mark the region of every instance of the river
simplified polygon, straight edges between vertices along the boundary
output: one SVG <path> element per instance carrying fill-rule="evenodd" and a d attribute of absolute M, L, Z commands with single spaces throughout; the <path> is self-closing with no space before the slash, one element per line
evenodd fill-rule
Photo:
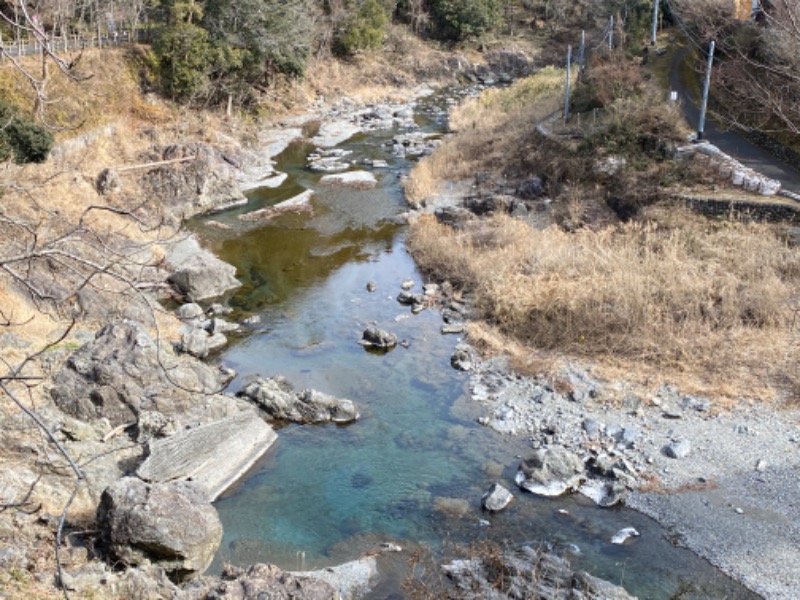
<path fill-rule="evenodd" d="M 230 232 L 207 226 L 204 218 L 191 225 L 220 257 L 236 266 L 244 287 L 231 299 L 235 319 L 258 314 L 262 324 L 227 349 L 221 359 L 239 373 L 231 388 L 234 392 L 250 377 L 284 375 L 297 389 L 310 388 L 356 401 L 363 417 L 349 426 L 282 426 L 277 444 L 245 479 L 216 503 L 226 533 L 211 571 L 219 571 L 223 563 L 271 562 L 288 569 L 311 569 L 351 560 L 386 540 L 410 550 L 424 548 L 433 556 L 453 554 L 455 546 L 488 539 L 503 544 L 543 544 L 569 556 L 575 566 L 622 586 L 642 598 L 750 598 L 754 596 L 686 549 L 674 546 L 656 522 L 625 508 L 601 509 L 579 495 L 544 500 L 518 490 L 512 480 L 525 446 L 478 425 L 468 412 L 453 406 L 465 393 L 468 376 L 449 367 L 457 337 L 440 335 L 441 316 L 431 309 L 415 315 L 395 301 L 403 280 L 413 280 L 418 293 L 424 281 L 404 247 L 405 229 L 395 217 L 406 210 L 400 180 L 413 161 L 393 155 L 388 142 L 396 130 L 357 135 L 341 145 L 355 162 L 378 158 L 388 160 L 388 168 L 374 170 L 379 186 L 365 191 L 318 185 L 320 175 L 305 168 L 309 144 L 294 144 L 278 157 L 277 168 L 290 176 L 280 188 L 254 191 L 248 206 L 211 217 L 232 226 Z M 243 224 L 236 215 L 288 199 L 304 189 L 315 189 L 314 215 L 285 215 L 266 224 Z M 385 354 L 366 351 L 357 342 L 370 323 L 394 333 L 408 344 Z M 492 516 L 481 511 L 480 496 L 494 481 L 500 481 L 517 496 L 508 510 Z M 420 103 L 417 120 L 424 131 L 443 132 L 447 97 L 443 94 Z M 400 594 L 408 552 L 399 557 L 371 596 L 379 598 Z M 623 547 L 611 544 L 609 539 L 620 528 L 634 526 L 642 535 Z M 373 293 L 366 289 L 370 280 L 378 285 Z"/>

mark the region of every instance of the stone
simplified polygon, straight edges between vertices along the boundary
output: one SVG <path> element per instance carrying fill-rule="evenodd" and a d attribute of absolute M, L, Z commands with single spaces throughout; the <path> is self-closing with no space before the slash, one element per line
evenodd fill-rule
<path fill-rule="evenodd" d="M 181 341 L 179 347 L 180 351 L 191 355 L 198 358 L 203 358 L 207 357 L 210 351 L 210 336 L 208 332 L 203 329 L 198 328 L 194 328 L 184 332 L 181 337 Z"/>
<path fill-rule="evenodd" d="M 624 544 L 627 540 L 631 538 L 640 536 L 640 534 L 635 528 L 631 527 L 626 527 L 617 532 L 610 540 L 612 544 L 620 545 Z"/>
<path fill-rule="evenodd" d="M 271 600 L 331 600 L 337 597 L 337 590 L 329 583 L 310 576 L 293 574 L 282 570 L 272 564 L 256 564 L 243 568 L 229 565 L 224 568 L 219 579 L 213 579 L 195 598 L 222 598 L 234 600 L 239 599 L 244 600 L 265 598 Z"/>
<path fill-rule="evenodd" d="M 181 305 L 178 309 L 178 315 L 180 319 L 185 321 L 204 318 L 204 312 L 201 306 L 196 303 L 191 302 L 186 304 Z"/>
<path fill-rule="evenodd" d="M 220 318 L 216 317 L 210 320 L 210 332 L 213 334 L 221 333 L 223 334 L 232 332 L 237 333 L 241 331 L 241 326 L 238 324 L 229 322 Z"/>
<path fill-rule="evenodd" d="M 410 290 L 415 286 L 415 282 L 410 279 L 406 279 L 402 281 L 401 285 L 401 289 L 406 291 Z"/>
<path fill-rule="evenodd" d="M 690 441 L 684 439 L 684 440 L 673 441 L 664 448 L 664 452 L 668 457 L 676 459 L 682 459 L 689 455 L 692 449 Z"/>
<path fill-rule="evenodd" d="M 178 290 L 192 301 L 196 302 L 219 297 L 241 286 L 240 282 L 235 278 L 236 268 L 229 264 L 224 262 L 206 250 L 202 249 L 194 238 L 189 238 L 172 247 L 166 258 L 167 265 L 172 272 L 168 279 Z"/>
<path fill-rule="evenodd" d="M 370 281 L 366 284 L 366 288 L 368 292 L 372 292 L 376 291 L 377 287 L 377 283 L 374 281 Z"/>
<path fill-rule="evenodd" d="M 162 147 L 144 158 L 143 162 L 168 161 L 184 158 L 183 162 L 175 162 L 144 171 L 141 176 L 142 196 L 150 199 L 155 206 L 162 206 L 177 216 L 183 218 L 220 209 L 224 207 L 243 203 L 247 201 L 240 188 L 237 178 L 239 171 L 231 153 L 225 153 L 211 145 L 201 142 L 194 142 L 184 145 L 173 145 Z"/>
<path fill-rule="evenodd" d="M 544 182 L 542 178 L 537 176 L 535 176 L 525 181 L 517 188 L 516 193 L 521 198 L 530 200 L 538 198 L 544 194 Z"/>
<path fill-rule="evenodd" d="M 359 343 L 364 347 L 382 350 L 389 350 L 393 348 L 397 345 L 397 337 L 393 334 L 377 328 L 371 327 L 363 331 L 362 339 Z"/>
<path fill-rule="evenodd" d="M 601 428 L 600 424 L 596 420 L 589 418 L 583 420 L 582 426 L 587 435 L 589 439 L 593 439 L 597 438 L 600 432 Z"/>
<path fill-rule="evenodd" d="M 504 509 L 510 504 L 513 499 L 512 493 L 499 483 L 494 483 L 482 497 L 481 503 L 483 508 L 490 512 L 498 512 Z"/>
<path fill-rule="evenodd" d="M 442 326 L 440 330 L 442 335 L 453 334 L 462 334 L 464 331 L 464 325 L 459 323 L 447 323 Z"/>
<path fill-rule="evenodd" d="M 264 222 L 269 221 L 285 213 L 313 213 L 313 208 L 311 204 L 311 200 L 315 193 L 311 190 L 307 190 L 289 199 L 272 206 L 267 207 L 240 215 L 237 218 L 242 221 L 249 222 Z"/>
<path fill-rule="evenodd" d="M 338 185 L 358 189 L 369 189 L 374 188 L 377 184 L 377 180 L 374 174 L 366 171 L 350 171 L 344 173 L 332 174 L 323 176 L 320 180 L 320 185 Z"/>
<path fill-rule="evenodd" d="M 117 481 L 103 492 L 97 512 L 97 520 L 103 542 L 111 558 L 127 565 L 136 565 L 149 561 L 162 567 L 176 580 L 182 581 L 201 573 L 210 565 L 222 538 L 222 526 L 215 510 L 208 502 L 202 490 L 192 483 L 176 482 L 149 484 L 131 476 Z"/>
<path fill-rule="evenodd" d="M 400 304 L 410 306 L 423 304 L 425 298 L 419 294 L 414 294 L 407 291 L 401 291 L 397 296 L 397 300 Z"/>
<path fill-rule="evenodd" d="M 213 501 L 244 474 L 251 466 L 267 452 L 277 438 L 277 434 L 251 408 L 230 417 L 191 429 L 181 431 L 164 439 L 151 440 L 148 446 L 148 457 L 137 470 L 137 475 L 144 480 L 155 483 L 174 481 L 191 481 L 202 491 L 209 502 Z"/>
<path fill-rule="evenodd" d="M 94 339 L 75 351 L 54 376 L 50 394 L 59 409 L 76 419 L 89 422 L 107 418 L 110 427 L 136 423 L 141 411 L 159 411 L 168 417 L 176 419 L 176 427 L 180 428 L 188 424 L 219 418 L 240 402 L 232 398 L 214 394 L 230 380 L 230 375 L 186 355 L 176 357 L 159 351 L 158 345 L 140 324 L 126 319 L 111 323 L 99 331 Z"/>
<path fill-rule="evenodd" d="M 459 345 L 456 348 L 450 359 L 451 366 L 457 370 L 468 371 L 473 368 L 473 362 L 472 357 L 467 347 Z"/>
<path fill-rule="evenodd" d="M 628 491 L 625 485 L 618 481 L 591 479 L 582 484 L 579 489 L 580 493 L 589 498 L 596 504 L 601 507 L 611 507 L 622 503 L 627 496 Z"/>
<path fill-rule="evenodd" d="M 567 558 L 548 553 L 543 550 L 525 546 L 514 550 L 507 550 L 498 554 L 493 552 L 480 554 L 476 558 L 455 560 L 442 566 L 442 571 L 451 581 L 454 588 L 446 597 L 462 600 L 498 600 L 514 598 L 539 599 L 604 600 L 629 600 L 633 598 L 624 589 L 580 571 L 573 570 Z"/>
<path fill-rule="evenodd" d="M 246 385 L 237 395 L 248 399 L 274 419 L 305 424 L 331 422 L 343 424 L 355 421 L 360 417 L 355 404 L 350 400 L 337 398 L 314 390 L 304 390 L 298 393 L 294 392 L 290 384 L 283 378 L 259 378 Z"/>
<path fill-rule="evenodd" d="M 574 453 L 562 447 L 555 447 L 536 450 L 532 455 L 521 462 L 515 480 L 519 487 L 538 495 L 547 496 L 558 496 L 568 491 L 575 490 L 585 479 L 585 473 L 583 461 Z"/>

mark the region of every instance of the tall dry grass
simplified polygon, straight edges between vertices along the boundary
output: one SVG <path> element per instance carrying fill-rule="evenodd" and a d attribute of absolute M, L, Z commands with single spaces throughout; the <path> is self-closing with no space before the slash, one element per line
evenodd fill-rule
<path fill-rule="evenodd" d="M 411 230 L 409 246 L 420 266 L 473 291 L 479 315 L 510 337 L 531 346 L 590 357 L 614 358 L 649 364 L 676 371 L 693 371 L 719 383 L 735 379 L 752 384 L 754 380 L 780 387 L 800 381 L 800 351 L 791 324 L 800 298 L 800 250 L 788 247 L 768 226 L 750 223 L 713 223 L 697 217 L 683 216 L 678 223 L 662 214 L 661 219 L 572 233 L 553 227 L 539 232 L 521 221 L 501 216 L 454 231 L 425 216 Z"/>
<path fill-rule="evenodd" d="M 537 122 L 557 109 L 563 101 L 565 74 L 563 70 L 547 67 L 531 77 L 521 79 L 508 88 L 488 91 L 476 99 L 470 99 L 452 110 L 449 119 L 450 128 L 457 132 L 456 136 L 446 139 L 436 152 L 419 162 L 411 172 L 405 186 L 406 197 L 414 204 L 437 193 L 444 183 L 470 178 L 479 170 L 502 170 L 512 156 L 518 155 L 522 149 L 526 147 Z"/>

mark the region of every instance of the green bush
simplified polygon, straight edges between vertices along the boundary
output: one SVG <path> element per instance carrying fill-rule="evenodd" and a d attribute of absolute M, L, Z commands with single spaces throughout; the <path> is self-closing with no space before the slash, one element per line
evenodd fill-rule
<path fill-rule="evenodd" d="M 6 103 L 0 103 L 0 161 L 5 161 L 13 158 L 17 164 L 32 163 L 40 163 L 46 161 L 53 144 L 53 136 L 49 130 L 28 118 L 22 116 L 16 108 Z"/>
<path fill-rule="evenodd" d="M 336 52 L 341 55 L 351 55 L 363 50 L 377 50 L 381 45 L 384 38 L 388 19 L 383 6 L 379 0 L 364 0 L 356 11 L 345 24 L 336 44 Z"/>
<path fill-rule="evenodd" d="M 180 100 L 187 100 L 202 90 L 207 81 L 207 76 L 213 57 L 213 51 L 208 38 L 208 31 L 190 23 L 178 23 L 162 30 L 153 45 L 153 50 L 158 58 L 160 79 L 162 91 L 170 98 Z"/>
<path fill-rule="evenodd" d="M 502 21 L 500 0 L 432 0 L 431 5 L 431 10 L 438 36 L 444 39 L 456 41 L 480 36 L 487 31 L 499 25 Z"/>

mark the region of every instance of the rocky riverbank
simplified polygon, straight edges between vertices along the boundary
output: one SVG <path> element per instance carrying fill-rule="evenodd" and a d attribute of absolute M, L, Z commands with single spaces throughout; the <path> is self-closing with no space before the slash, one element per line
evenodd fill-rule
<path fill-rule="evenodd" d="M 778 406 L 752 397 L 734 402 L 685 393 L 676 385 L 662 380 L 647 385 L 639 378 L 610 377 L 589 361 L 578 362 L 563 356 L 553 357 L 537 376 L 522 376 L 513 369 L 507 355 L 484 356 L 468 343 L 459 344 L 451 364 L 470 373 L 469 391 L 453 409 L 459 416 L 473 419 L 507 437 L 515 452 L 520 442 L 529 448 L 508 461 L 519 467 L 515 481 L 497 481 L 506 488 L 550 496 L 579 491 L 603 507 L 621 503 L 649 515 L 665 527 L 672 544 L 688 547 L 758 594 L 771 598 L 793 598 L 800 595 L 800 556 L 798 552 L 800 507 L 793 499 L 800 444 L 800 411 L 794 405 Z M 436 214 L 436 219 L 455 228 L 468 227 L 483 216 L 501 211 L 541 226 L 549 219 L 547 203 L 526 198 L 523 188 L 474 195 L 474 190 L 434 197 L 417 208 Z M 469 295 L 456 302 L 463 315 L 470 315 Z M 455 321 L 444 300 L 444 327 L 450 327 Z"/>

